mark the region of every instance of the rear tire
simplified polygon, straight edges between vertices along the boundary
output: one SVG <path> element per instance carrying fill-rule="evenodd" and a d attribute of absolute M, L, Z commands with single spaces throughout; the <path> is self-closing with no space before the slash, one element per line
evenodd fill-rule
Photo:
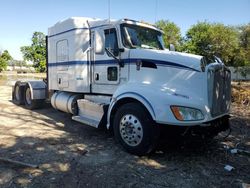
<path fill-rule="evenodd" d="M 24 103 L 24 94 L 23 89 L 24 91 L 24 85 L 19 81 L 18 80 L 15 84 L 13 91 L 12 98 L 13 98 L 13 102 L 18 105 L 23 105 Z"/>
<path fill-rule="evenodd" d="M 31 90 L 28 84 L 27 83 L 24 89 L 24 99 L 25 107 L 28 109 L 34 109 L 41 108 L 44 101 L 43 99 L 32 99 L 31 96 Z"/>
<path fill-rule="evenodd" d="M 158 140 L 159 135 L 158 126 L 155 124 L 147 110 L 139 103 L 129 103 L 120 107 L 117 111 L 115 115 L 113 125 L 114 133 L 116 140 L 120 142 L 124 149 L 130 153 L 141 156 L 150 153 L 154 149 Z"/>

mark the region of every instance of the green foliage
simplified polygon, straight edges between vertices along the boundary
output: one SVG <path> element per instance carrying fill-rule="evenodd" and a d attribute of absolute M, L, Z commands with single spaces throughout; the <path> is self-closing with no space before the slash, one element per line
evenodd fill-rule
<path fill-rule="evenodd" d="M 25 46 L 21 47 L 21 51 L 23 54 L 24 60 L 31 61 L 32 61 L 35 69 L 39 72 L 45 72 L 46 70 L 46 42 L 45 35 L 41 32 L 34 32 L 32 38 L 32 42 L 31 46 Z"/>
<path fill-rule="evenodd" d="M 3 50 L 5 51 L 1 54 L 1 58 L 2 58 L 7 61 L 12 60 L 13 59 L 7 50 Z"/>
<path fill-rule="evenodd" d="M 201 55 L 206 56 L 210 56 L 215 55 L 221 58 L 224 62 L 226 64 L 230 66 L 241 66 L 250 65 L 250 24 L 238 27 L 231 27 L 223 25 L 218 23 L 199 22 L 194 25 L 187 31 L 184 43 L 181 48 L 181 50 L 187 52 Z"/>
<path fill-rule="evenodd" d="M 241 60 L 245 65 L 250 66 L 250 23 L 246 24 L 248 25 L 245 25 L 238 27 L 238 30 L 240 42 L 240 46 Z"/>
<path fill-rule="evenodd" d="M 211 47 L 210 44 L 209 32 L 210 26 L 209 24 L 205 22 L 201 22 L 193 26 L 187 31 L 184 45 L 182 47 L 182 51 L 187 51 L 185 52 L 191 53 L 203 55 L 207 55 Z"/>
<path fill-rule="evenodd" d="M 5 50 L 0 56 L 0 72 L 4 70 L 4 68 L 5 70 L 7 66 L 9 61 L 13 59 L 7 50 Z"/>
<path fill-rule="evenodd" d="M 1 72 L 6 69 L 7 65 L 7 63 L 4 59 L 0 58 L 0 72 Z"/>
<path fill-rule="evenodd" d="M 231 27 L 225 26 L 222 24 L 213 24 L 211 28 L 211 43 L 212 47 L 210 53 L 215 55 L 219 57 L 228 65 L 232 65 L 234 66 L 241 62 L 236 59 L 240 51 L 239 46 L 239 40 L 237 31 L 233 28 Z"/>
<path fill-rule="evenodd" d="M 177 51 L 180 49 L 181 41 L 181 34 L 180 29 L 175 23 L 171 22 L 168 20 L 161 20 L 156 23 L 156 26 L 161 29 L 164 33 L 163 38 L 165 45 L 166 49 L 167 48 L 172 44 L 174 45 Z"/>
<path fill-rule="evenodd" d="M 192 26 L 187 32 L 184 45 L 183 44 L 182 49 L 188 52 L 205 56 L 210 56 L 215 55 L 221 58 L 225 63 L 225 64 L 234 66 L 242 63 L 239 58 L 240 50 L 238 33 L 236 29 L 232 27 L 226 26 L 222 24 L 217 23 L 199 22 L 197 24 Z"/>

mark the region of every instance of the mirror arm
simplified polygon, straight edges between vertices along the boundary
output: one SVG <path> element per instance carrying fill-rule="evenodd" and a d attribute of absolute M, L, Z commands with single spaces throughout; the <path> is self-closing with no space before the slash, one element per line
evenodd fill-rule
<path fill-rule="evenodd" d="M 120 67 L 124 67 L 124 62 L 116 57 L 108 48 L 105 48 L 105 50 L 107 53 L 109 55 L 115 59 L 118 63 Z"/>

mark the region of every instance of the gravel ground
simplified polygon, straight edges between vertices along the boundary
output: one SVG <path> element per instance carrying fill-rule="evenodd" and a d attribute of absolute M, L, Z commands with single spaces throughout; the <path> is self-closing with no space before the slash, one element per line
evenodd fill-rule
<path fill-rule="evenodd" d="M 250 107 L 246 106 L 233 104 L 232 109 L 233 116 L 230 121 L 232 128 L 231 134 L 225 139 L 226 132 L 221 134 L 211 141 L 204 144 L 173 144 L 169 145 L 166 143 L 149 156 L 139 157 L 131 155 L 123 151 L 122 149 L 115 141 L 112 134 L 107 131 L 97 129 L 83 125 L 71 120 L 70 115 L 57 111 L 50 107 L 31 111 L 19 106 L 14 105 L 11 100 L 11 88 L 8 83 L 0 81 L 0 187 L 71 187 L 153 187 L 246 187 L 250 187 L 250 154 L 244 151 L 250 151 Z M 35 165 L 39 168 L 28 167 L 4 161 L 3 158 Z M 245 152 L 239 153 L 230 153 L 233 148 L 241 149 Z M 224 169 L 225 165 L 229 165 L 234 168 L 230 171 Z"/>

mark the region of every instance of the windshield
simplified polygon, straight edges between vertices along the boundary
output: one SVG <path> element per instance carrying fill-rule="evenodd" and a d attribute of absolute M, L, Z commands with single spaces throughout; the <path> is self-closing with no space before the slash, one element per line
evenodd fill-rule
<path fill-rule="evenodd" d="M 122 24 L 121 27 L 122 41 L 125 47 L 130 48 L 139 48 L 154 49 L 163 50 L 164 48 L 164 44 L 162 38 L 162 33 L 156 30 L 145 27 L 138 26 L 136 25 L 126 24 Z"/>

